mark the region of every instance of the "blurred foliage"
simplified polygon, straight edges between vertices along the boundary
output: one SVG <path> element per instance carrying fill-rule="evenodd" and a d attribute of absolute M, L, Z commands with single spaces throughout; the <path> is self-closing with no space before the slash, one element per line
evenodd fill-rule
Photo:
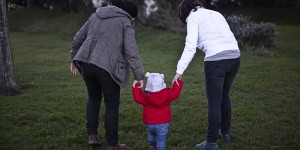
<path fill-rule="evenodd" d="M 251 17 L 239 15 L 240 16 L 234 15 L 230 16 L 229 15 L 226 19 L 241 48 L 262 55 L 268 54 L 268 51 L 271 47 L 272 49 L 275 45 L 275 41 L 277 34 L 276 28 L 274 23 L 260 22 L 258 23 L 251 21 Z"/>
<path fill-rule="evenodd" d="M 250 7 L 273 7 L 288 8 L 292 8 L 297 4 L 295 3 L 299 3 L 299 0 L 209 0 L 212 1 L 216 1 L 215 4 L 220 7 L 229 6 L 233 6 Z"/>
<path fill-rule="evenodd" d="M 224 9 L 231 10 L 227 12 L 235 13 L 232 10 L 241 9 L 247 11 L 250 9 L 264 8 L 273 9 L 279 8 L 282 9 L 288 9 L 292 11 L 287 13 L 293 13 L 297 12 L 300 6 L 300 0 L 243 0 L 199 0 L 203 2 L 208 9 L 212 9 L 223 13 Z M 167 30 L 178 33 L 185 33 L 185 26 L 179 19 L 177 15 L 177 8 L 181 0 L 156 0 L 158 9 L 156 12 L 152 12 L 150 16 L 145 19 L 147 24 L 154 27 L 161 29 Z M 269 18 L 264 17 L 264 13 L 257 14 L 254 19 L 259 18 L 263 18 L 261 20 L 266 20 L 274 21 L 274 18 L 275 17 Z M 283 19 L 287 17 L 283 17 L 282 13 L 276 13 L 277 17 Z M 297 19 L 295 18 L 294 22 L 297 22 Z M 286 12 L 288 11 L 283 11 Z M 292 15 L 294 14 L 289 14 Z"/>
<path fill-rule="evenodd" d="M 181 0 L 155 0 L 156 5 L 158 9 L 149 16 L 145 14 L 146 9 L 146 5 L 144 0 L 133 0 L 139 7 L 139 15 L 138 17 L 140 21 L 149 26 L 155 27 L 159 29 L 162 29 L 178 33 L 185 33 L 185 26 L 179 19 L 177 13 L 177 8 Z M 216 10 L 222 13 L 226 9 L 231 11 L 228 12 L 232 12 L 231 10 L 239 9 L 243 9 L 243 12 L 247 11 L 250 9 L 266 8 L 271 9 L 271 8 L 278 9 L 287 8 L 296 12 L 296 11 L 292 9 L 299 9 L 300 0 L 237 0 L 199 0 L 205 3 L 207 8 L 211 9 Z M 54 11 L 65 12 L 84 12 L 91 13 L 95 11 L 95 9 L 93 6 L 92 0 L 7 0 L 10 5 L 16 7 L 35 7 L 42 8 Z M 283 13 L 277 13 L 275 17 L 269 18 L 265 18 L 265 13 L 256 13 L 256 17 L 253 17 L 254 19 L 259 18 L 263 18 L 259 20 L 267 20 L 273 22 L 274 18 L 278 17 L 282 19 L 287 15 Z M 103 0 L 104 3 L 110 0 Z M 232 15 L 227 13 L 226 15 Z M 238 13 L 232 13 L 235 14 L 240 14 Z"/>
<path fill-rule="evenodd" d="M 154 27 L 161 29 L 163 29 L 174 32 L 179 33 L 185 33 L 185 24 L 182 23 L 178 17 L 177 12 L 177 8 L 180 1 L 181 0 L 173 0 L 175 1 L 169 0 L 160 0 L 162 1 L 158 1 L 157 6 L 158 4 L 158 10 L 150 15 L 147 19 L 147 24 Z"/>
<path fill-rule="evenodd" d="M 90 12 L 94 10 L 93 5 L 91 0 L 7 0 L 9 8 L 12 9 L 18 7 L 24 8 L 25 7 L 35 7 L 47 9 L 53 11 L 53 10 L 63 12 L 86 12 Z"/>
<path fill-rule="evenodd" d="M 46 8 L 50 10 L 67 11 L 77 12 L 84 11 L 89 11 L 93 9 L 92 0 L 7 0 L 8 4 L 15 6 L 22 7 L 37 7 Z M 300 0 L 199 0 L 204 2 L 208 8 L 212 8 L 216 9 L 226 7 L 238 6 L 239 7 L 272 7 L 289 8 L 293 8 L 300 9 Z M 155 0 L 155 1 L 159 7 L 160 6 L 162 9 L 166 9 L 165 4 L 170 5 L 171 5 L 171 7 L 167 7 L 167 9 L 171 9 L 176 11 L 179 4 L 181 0 Z M 145 5 L 143 0 L 131 0 L 133 1 L 138 5 L 143 8 Z M 110 0 L 102 0 L 106 2 Z"/>

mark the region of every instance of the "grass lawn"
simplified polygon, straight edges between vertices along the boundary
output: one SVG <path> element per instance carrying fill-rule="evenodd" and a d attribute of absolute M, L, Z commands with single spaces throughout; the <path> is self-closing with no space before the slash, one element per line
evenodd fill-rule
<path fill-rule="evenodd" d="M 80 76 L 72 76 L 69 69 L 69 60 L 70 44 L 75 33 L 82 23 L 74 15 L 64 14 L 59 17 L 49 15 L 42 23 L 31 24 L 30 28 L 13 26 L 10 34 L 15 66 L 15 71 L 18 85 L 22 88 L 23 94 L 11 97 L 0 97 L 0 116 L 1 120 L 0 129 L 0 149 L 7 150 L 79 150 L 92 149 L 87 144 L 87 139 L 85 125 L 85 110 L 87 94 L 84 84 Z M 300 116 L 300 87 L 300 25 L 277 25 L 278 32 L 277 45 L 273 50 L 278 56 L 270 58 L 258 57 L 242 50 L 241 57 L 241 68 L 232 88 L 231 95 L 233 110 L 232 131 L 232 140 L 229 144 L 219 141 L 219 148 L 223 150 L 295 150 L 300 149 Z M 184 74 L 184 87 L 180 98 L 172 104 L 173 114 L 173 119 L 170 125 L 167 143 L 167 150 L 193 150 L 195 144 L 205 140 L 207 129 L 207 104 L 204 87 L 203 64 L 203 54 L 199 51 Z M 184 46 L 184 36 L 144 27 L 137 27 L 137 34 L 138 43 L 145 72 L 157 72 L 164 73 L 167 85 L 170 86 L 176 69 L 176 65 Z M 133 150 L 147 149 L 147 135 L 141 119 L 142 108 L 133 101 L 130 86 L 122 90 L 121 96 L 119 132 L 120 142 L 125 143 Z M 50 18 L 64 22 L 68 25 L 51 25 L 50 29 L 46 28 L 37 29 L 41 24 L 47 26 Z M 102 104 L 101 109 L 99 135 L 104 141 L 105 135 L 103 127 L 104 106 Z M 11 16 L 18 16 L 16 12 L 10 16 L 13 23 L 26 24 L 26 20 L 21 21 Z M 65 18 L 73 18 L 73 25 L 71 19 L 65 22 Z M 103 145 L 96 149 L 104 149 Z M 54 32 L 57 27 L 60 32 Z"/>

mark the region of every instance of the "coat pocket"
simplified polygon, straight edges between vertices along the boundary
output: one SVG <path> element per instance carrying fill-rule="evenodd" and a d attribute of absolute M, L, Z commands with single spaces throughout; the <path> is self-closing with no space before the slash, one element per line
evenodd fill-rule
<path fill-rule="evenodd" d="M 117 61 L 114 72 L 115 79 L 119 81 L 117 82 L 124 82 L 126 80 L 127 74 L 127 64 L 124 60 L 120 59 L 117 59 Z"/>

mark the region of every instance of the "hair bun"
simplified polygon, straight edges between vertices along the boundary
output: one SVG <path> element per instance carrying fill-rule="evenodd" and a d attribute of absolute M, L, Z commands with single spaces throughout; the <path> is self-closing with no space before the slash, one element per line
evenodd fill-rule
<path fill-rule="evenodd" d="M 120 8 L 128 13 L 132 18 L 136 18 L 138 14 L 138 9 L 137 7 L 132 1 L 128 0 L 111 0 L 109 3 L 109 4 Z"/>

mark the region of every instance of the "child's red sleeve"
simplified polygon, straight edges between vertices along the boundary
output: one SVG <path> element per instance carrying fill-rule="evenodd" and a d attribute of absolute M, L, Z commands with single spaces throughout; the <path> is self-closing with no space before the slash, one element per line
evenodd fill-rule
<path fill-rule="evenodd" d="M 178 85 L 175 81 L 173 84 L 173 86 L 171 90 L 170 91 L 169 97 L 170 101 L 174 101 L 175 100 L 179 97 L 183 86 L 183 81 L 181 80 L 176 81 L 178 82 Z"/>
<path fill-rule="evenodd" d="M 134 100 L 136 103 L 143 105 L 145 104 L 145 100 L 144 100 L 142 88 L 137 88 L 141 85 L 137 84 L 136 85 L 136 86 L 132 88 L 132 92 Z"/>

